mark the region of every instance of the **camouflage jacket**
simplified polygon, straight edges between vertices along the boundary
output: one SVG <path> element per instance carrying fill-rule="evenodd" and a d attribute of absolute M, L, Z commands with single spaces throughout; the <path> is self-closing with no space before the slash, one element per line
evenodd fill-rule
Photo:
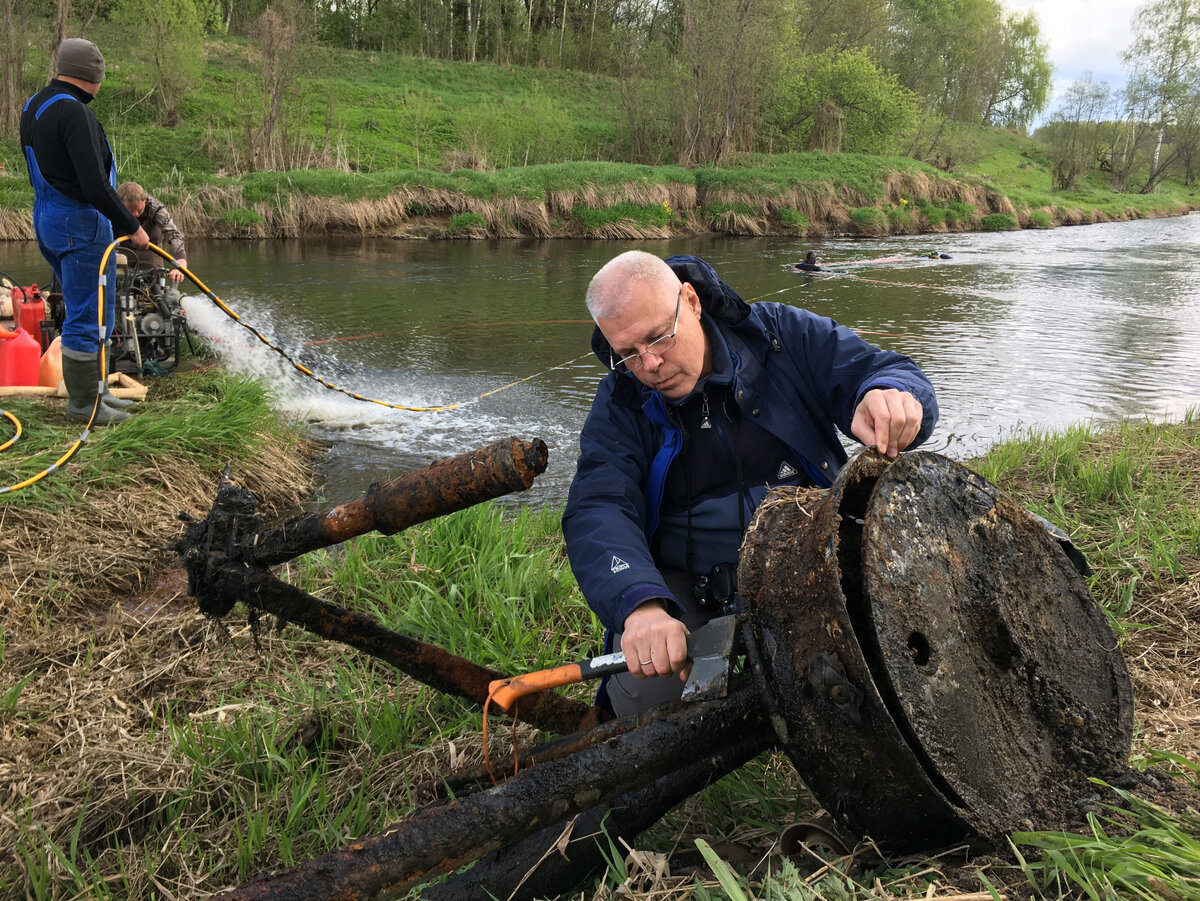
<path fill-rule="evenodd" d="M 160 247 L 176 258 L 187 259 L 183 236 L 163 204 L 151 196 L 147 194 L 144 210 L 138 218 L 139 223 L 148 234 L 150 242 Z M 168 263 L 154 251 L 148 249 L 138 251 L 139 263 L 145 267 L 165 267 Z"/>

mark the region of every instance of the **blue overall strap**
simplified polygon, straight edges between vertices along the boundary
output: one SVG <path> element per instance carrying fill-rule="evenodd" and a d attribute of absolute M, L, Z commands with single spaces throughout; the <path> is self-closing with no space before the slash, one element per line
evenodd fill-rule
<path fill-rule="evenodd" d="M 49 98 L 39 107 L 35 113 L 35 120 L 38 120 L 43 113 L 53 104 L 58 101 L 63 99 L 72 100 L 79 102 L 77 98 L 68 93 L 59 93 Z M 33 98 L 32 95 L 23 107 L 23 112 L 27 109 Z"/>

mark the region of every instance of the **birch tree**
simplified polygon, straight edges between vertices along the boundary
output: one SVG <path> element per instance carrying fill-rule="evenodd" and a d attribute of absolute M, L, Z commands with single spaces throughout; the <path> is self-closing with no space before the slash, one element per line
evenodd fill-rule
<path fill-rule="evenodd" d="M 1130 73 L 1129 92 L 1149 108 L 1155 137 L 1147 179 L 1142 191 L 1148 194 L 1166 173 L 1167 166 L 1174 158 L 1163 160 L 1163 148 L 1169 129 L 1180 122 L 1193 120 L 1200 91 L 1200 0 L 1155 0 L 1137 9 L 1134 19 L 1134 41 L 1122 57 Z"/>

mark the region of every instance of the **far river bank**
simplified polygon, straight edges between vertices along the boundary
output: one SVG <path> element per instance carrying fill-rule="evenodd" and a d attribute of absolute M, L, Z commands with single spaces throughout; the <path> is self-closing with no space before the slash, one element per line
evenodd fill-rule
<path fill-rule="evenodd" d="M 1200 207 L 1194 192 L 1181 189 L 1153 195 L 1119 194 L 1095 187 L 1083 193 L 1047 192 L 1003 186 L 976 175 L 951 176 L 908 158 L 808 153 L 746 159 L 744 165 L 722 168 L 649 167 L 615 163 L 569 163 L 489 171 L 462 170 L 446 173 L 424 170 L 367 173 L 317 170 L 169 179 L 167 184 L 146 184 L 149 192 L 165 203 L 188 238 L 252 239 L 348 236 L 418 239 L 552 238 L 636 240 L 705 236 L 752 237 L 868 237 L 1036 229 L 1182 215 Z M 17 189 L 0 212 L 0 240 L 32 240 L 31 199 Z"/>

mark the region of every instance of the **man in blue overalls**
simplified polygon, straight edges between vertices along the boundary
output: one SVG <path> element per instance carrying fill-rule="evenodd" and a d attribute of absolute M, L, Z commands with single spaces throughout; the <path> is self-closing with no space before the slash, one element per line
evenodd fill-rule
<path fill-rule="evenodd" d="M 94 42 L 72 37 L 59 43 L 56 78 L 24 104 L 19 133 L 35 194 L 33 221 L 39 248 L 61 284 L 66 312 L 61 335 L 63 375 L 68 394 L 67 418 L 88 422 L 96 406 L 93 425 L 113 424 L 128 418 L 129 401 L 117 399 L 105 390 L 105 373 L 100 371 L 101 348 L 111 336 L 115 318 L 115 288 L 112 259 L 105 277 L 105 309 L 102 327 L 98 309 L 98 288 L 101 258 L 116 233 L 130 235 L 134 248 L 145 248 L 149 236 L 117 196 L 115 162 L 103 128 L 87 106 L 98 92 L 105 73 L 103 57 Z"/>

